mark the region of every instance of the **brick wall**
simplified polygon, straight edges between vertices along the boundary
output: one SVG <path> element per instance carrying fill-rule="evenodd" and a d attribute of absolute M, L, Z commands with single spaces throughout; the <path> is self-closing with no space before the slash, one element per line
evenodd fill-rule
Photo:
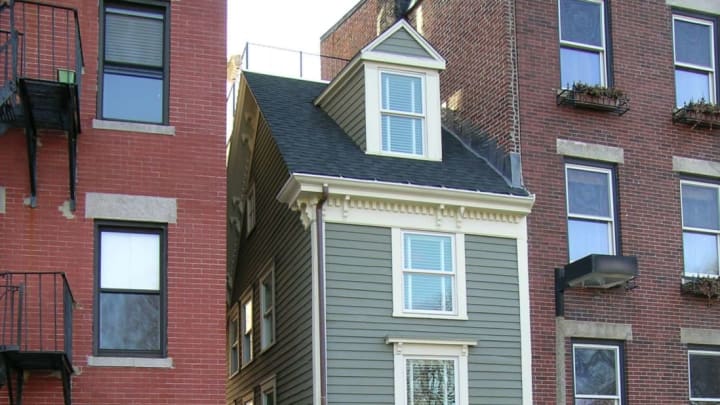
<path fill-rule="evenodd" d="M 680 341 L 680 327 L 720 329 L 720 314 L 715 306 L 709 307 L 703 299 L 680 295 L 680 281 L 683 270 L 679 175 L 672 171 L 672 156 L 718 161 L 720 151 L 719 130 L 695 129 L 671 121 L 675 101 L 671 9 L 664 2 L 626 1 L 611 3 L 612 48 L 614 84 L 629 96 L 631 111 L 621 116 L 556 105 L 556 89 L 560 86 L 557 10 L 557 1 L 515 0 L 521 135 L 515 147 L 522 151 L 523 175 L 526 185 L 538 198 L 529 220 L 530 268 L 534 403 L 553 405 L 556 401 L 554 285 L 553 270 L 567 263 L 567 235 L 563 157 L 556 153 L 556 138 L 624 148 L 625 163 L 617 165 L 621 254 L 638 256 L 640 273 L 634 289 L 589 290 L 573 289 L 566 292 L 566 319 L 632 324 L 634 339 L 626 344 L 626 371 L 629 403 L 687 404 L 687 349 Z M 441 76 L 442 97 L 452 109 L 457 105 L 462 114 L 500 139 L 509 148 L 512 130 L 512 86 L 508 12 L 512 11 L 505 2 L 491 2 L 424 0 L 410 12 L 410 20 L 448 61 L 448 68 Z M 567 403 L 572 403 L 572 366 L 568 340 L 567 345 Z M 346 36 L 357 35 L 359 21 L 370 20 L 358 18 L 336 30 Z"/>
<path fill-rule="evenodd" d="M 77 303 L 74 314 L 74 364 L 78 373 L 72 378 L 73 404 L 223 404 L 226 375 L 225 350 L 225 79 L 225 0 L 211 0 L 200 2 L 171 1 L 171 26 L 169 122 L 177 129 L 174 136 L 92 129 L 92 119 L 96 117 L 96 95 L 98 68 L 98 3 L 89 1 L 63 0 L 55 3 L 78 8 L 85 63 L 81 101 L 81 126 L 78 148 L 77 209 L 69 219 L 59 209 L 68 198 L 67 142 L 64 135 L 41 132 L 38 153 L 38 207 L 33 210 L 22 203 L 30 195 L 25 140 L 22 130 L 13 129 L 0 136 L 0 187 L 6 187 L 6 214 L 0 214 L 0 271 L 65 271 Z M 168 225 L 168 356 L 173 359 L 173 369 L 89 367 L 86 358 L 92 354 L 93 307 L 93 220 L 85 218 L 85 194 L 96 192 L 177 198 L 177 224 Z M 32 372 L 27 380 L 24 398 L 27 404 L 60 404 L 62 396 L 61 380 L 41 372 Z M 4 403 L 6 390 L 1 390 L 0 403 Z"/>

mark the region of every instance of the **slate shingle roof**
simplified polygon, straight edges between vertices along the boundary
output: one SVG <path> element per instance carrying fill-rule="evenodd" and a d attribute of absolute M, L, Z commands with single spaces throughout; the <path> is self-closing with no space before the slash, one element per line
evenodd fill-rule
<path fill-rule="evenodd" d="M 511 187 L 502 176 L 485 161 L 466 148 L 456 137 L 444 130 L 442 136 L 443 162 L 436 162 L 366 154 L 323 110 L 313 104 L 314 100 L 328 84 L 248 72 L 244 72 L 245 77 L 290 172 L 396 183 L 518 195 L 529 195 L 525 190 Z"/>

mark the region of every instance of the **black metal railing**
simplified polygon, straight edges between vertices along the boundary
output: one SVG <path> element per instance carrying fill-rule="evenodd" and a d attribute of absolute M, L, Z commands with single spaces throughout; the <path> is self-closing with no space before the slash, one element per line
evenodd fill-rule
<path fill-rule="evenodd" d="M 65 274 L 60 272 L 6 272 L 0 274 L 0 339 L 0 345 L 6 348 L 15 348 L 21 352 L 64 352 L 68 358 L 72 359 L 72 332 L 74 299 Z"/>

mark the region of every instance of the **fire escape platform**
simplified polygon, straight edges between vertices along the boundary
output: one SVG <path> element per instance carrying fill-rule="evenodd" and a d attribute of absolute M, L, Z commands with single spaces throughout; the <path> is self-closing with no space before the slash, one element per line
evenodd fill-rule
<path fill-rule="evenodd" d="M 56 370 L 68 373 L 72 373 L 72 366 L 65 352 L 39 351 L 18 351 L 16 347 L 16 350 L 9 350 L 4 352 L 6 359 L 12 364 L 14 368 L 25 370 Z"/>
<path fill-rule="evenodd" d="M 19 78 L 19 90 L 23 99 L 30 108 L 30 112 L 36 129 L 45 129 L 67 131 L 69 135 L 77 136 L 79 129 L 79 118 L 77 85 L 54 81 L 38 79 Z M 17 126 L 24 126 L 25 120 L 23 109 L 18 109 Z"/>

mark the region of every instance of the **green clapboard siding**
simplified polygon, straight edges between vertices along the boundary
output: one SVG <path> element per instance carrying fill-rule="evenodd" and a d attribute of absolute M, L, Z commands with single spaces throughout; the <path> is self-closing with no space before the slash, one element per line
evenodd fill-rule
<path fill-rule="evenodd" d="M 384 41 L 376 46 L 373 50 L 378 51 L 403 55 L 417 57 L 432 58 L 432 56 L 412 38 L 408 32 L 403 29 L 400 29 Z"/>
<path fill-rule="evenodd" d="M 327 113 L 351 138 L 360 148 L 364 150 L 366 146 L 365 131 L 365 99 L 364 70 L 360 69 L 350 77 L 341 89 L 335 89 L 333 93 L 329 96 L 323 107 Z"/>
<path fill-rule="evenodd" d="M 436 339 L 471 338 L 479 343 L 470 349 L 469 366 L 469 391 L 471 404 L 518 404 L 522 402 L 521 381 L 521 357 L 516 240 L 465 235 L 465 240 L 469 320 L 465 321 L 392 317 L 391 229 L 340 224 L 326 224 L 328 378 L 328 398 L 330 404 L 394 404 L 393 357 L 392 345 L 383 343 L 387 335 L 421 337 Z"/>
<path fill-rule="evenodd" d="M 260 384 L 271 376 L 276 375 L 277 404 L 312 404 L 312 323 L 311 319 L 312 261 L 310 231 L 303 228 L 297 212 L 293 212 L 284 204 L 277 201 L 275 197 L 288 178 L 288 172 L 272 139 L 265 121 L 261 119 L 259 126 L 251 174 L 256 184 L 256 226 L 248 238 L 244 236 L 238 259 L 238 273 L 232 298 L 237 301 L 251 284 L 253 289 L 254 349 L 254 360 L 228 382 L 227 397 L 229 404 L 254 390 L 258 404 Z M 276 343 L 261 354 L 261 326 L 259 278 L 270 259 L 274 260 L 276 291 L 275 301 L 276 321 Z"/>

